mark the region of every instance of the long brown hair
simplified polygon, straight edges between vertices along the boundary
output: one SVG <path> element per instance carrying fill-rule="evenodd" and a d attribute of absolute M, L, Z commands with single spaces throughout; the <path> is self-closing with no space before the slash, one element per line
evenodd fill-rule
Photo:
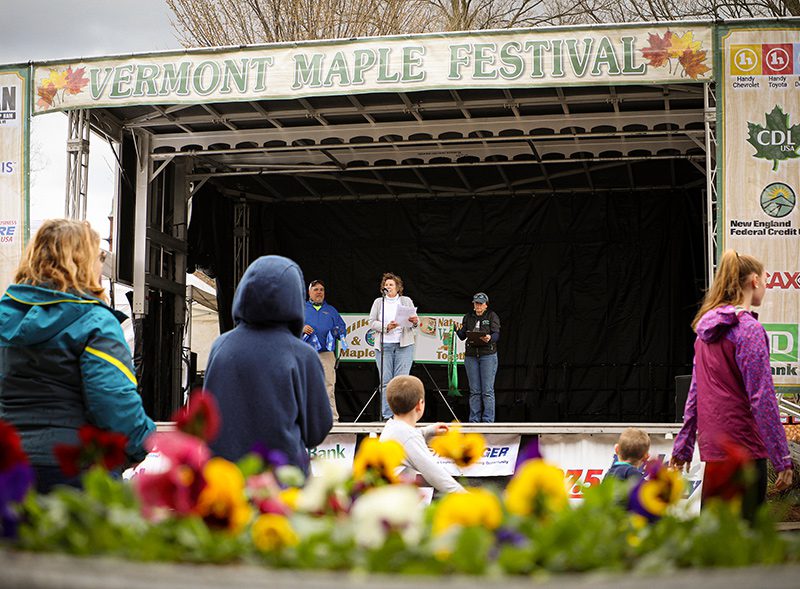
<path fill-rule="evenodd" d="M 28 245 L 18 268 L 14 279 L 15 283 L 43 286 L 64 292 L 71 291 L 96 297 L 107 302 L 107 296 L 95 271 L 95 264 L 100 252 L 100 238 L 98 233 L 92 229 L 88 222 L 65 219 L 51 219 L 45 221 L 38 230 L 34 238 Z"/>
<path fill-rule="evenodd" d="M 759 260 L 752 256 L 738 253 L 734 250 L 728 250 L 723 253 L 711 287 L 707 292 L 702 304 L 691 325 L 694 330 L 702 316 L 709 311 L 723 305 L 740 305 L 744 299 L 744 287 L 747 281 L 754 273 L 759 277 L 764 271 L 764 266 Z"/>

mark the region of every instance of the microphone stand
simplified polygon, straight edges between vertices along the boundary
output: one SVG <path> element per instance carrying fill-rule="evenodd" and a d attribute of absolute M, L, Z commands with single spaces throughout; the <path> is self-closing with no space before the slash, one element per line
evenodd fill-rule
<path fill-rule="evenodd" d="M 385 305 L 386 289 L 381 287 L 381 322 L 380 345 L 379 383 L 377 387 L 373 392 L 368 401 L 354 420 L 354 423 L 358 421 L 369 405 L 377 392 L 381 391 L 381 397 L 378 410 L 379 417 L 378 421 L 383 421 L 382 410 L 383 386 L 384 358 L 385 311 Z"/>

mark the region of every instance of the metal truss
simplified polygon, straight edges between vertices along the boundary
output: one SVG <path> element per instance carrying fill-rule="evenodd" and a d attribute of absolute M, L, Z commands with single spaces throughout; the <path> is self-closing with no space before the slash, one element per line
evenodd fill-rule
<path fill-rule="evenodd" d="M 67 157 L 65 209 L 64 214 L 66 218 L 83 220 L 86 218 L 88 183 L 90 133 L 89 111 L 84 109 L 68 111 Z"/>
<path fill-rule="evenodd" d="M 234 284 L 234 290 L 238 285 L 249 263 L 250 221 L 250 206 L 246 199 L 242 199 L 234 205 L 234 246 L 233 250 Z"/>
<path fill-rule="evenodd" d="M 705 139 L 706 207 L 706 287 L 709 288 L 712 284 L 716 267 L 718 242 L 719 214 L 717 186 L 717 139 L 716 128 L 717 116 L 715 87 L 712 82 L 704 82 L 704 115 Z"/>

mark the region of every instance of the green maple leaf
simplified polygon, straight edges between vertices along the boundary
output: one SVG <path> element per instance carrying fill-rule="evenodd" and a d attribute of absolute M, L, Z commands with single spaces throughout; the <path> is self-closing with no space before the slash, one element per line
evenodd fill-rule
<path fill-rule="evenodd" d="M 765 113 L 766 127 L 748 121 L 749 136 L 748 142 L 757 150 L 753 157 L 774 161 L 772 171 L 777 171 L 779 161 L 794 158 L 799 158 L 798 147 L 800 143 L 800 124 L 789 127 L 790 116 L 782 111 L 781 107 L 776 105 L 770 113 Z M 770 139 L 773 131 L 780 131 L 784 133 L 785 140 L 783 145 L 763 144 L 758 141 L 759 134 L 768 130 Z"/>

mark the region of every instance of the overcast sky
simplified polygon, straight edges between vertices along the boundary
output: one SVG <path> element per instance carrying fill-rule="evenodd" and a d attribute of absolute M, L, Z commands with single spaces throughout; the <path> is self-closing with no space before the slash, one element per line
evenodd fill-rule
<path fill-rule="evenodd" d="M 171 13 L 164 0 L 0 0 L 0 64 L 24 63 L 32 61 L 178 49 L 180 45 L 170 23 Z M 66 156 L 66 116 L 60 113 L 34 117 L 32 127 L 31 218 L 33 227 L 44 218 L 63 216 L 65 192 Z M 88 218 L 104 237 L 108 234 L 107 216 L 110 211 L 113 188 L 113 157 L 108 146 L 94 135 L 91 140 Z"/>

